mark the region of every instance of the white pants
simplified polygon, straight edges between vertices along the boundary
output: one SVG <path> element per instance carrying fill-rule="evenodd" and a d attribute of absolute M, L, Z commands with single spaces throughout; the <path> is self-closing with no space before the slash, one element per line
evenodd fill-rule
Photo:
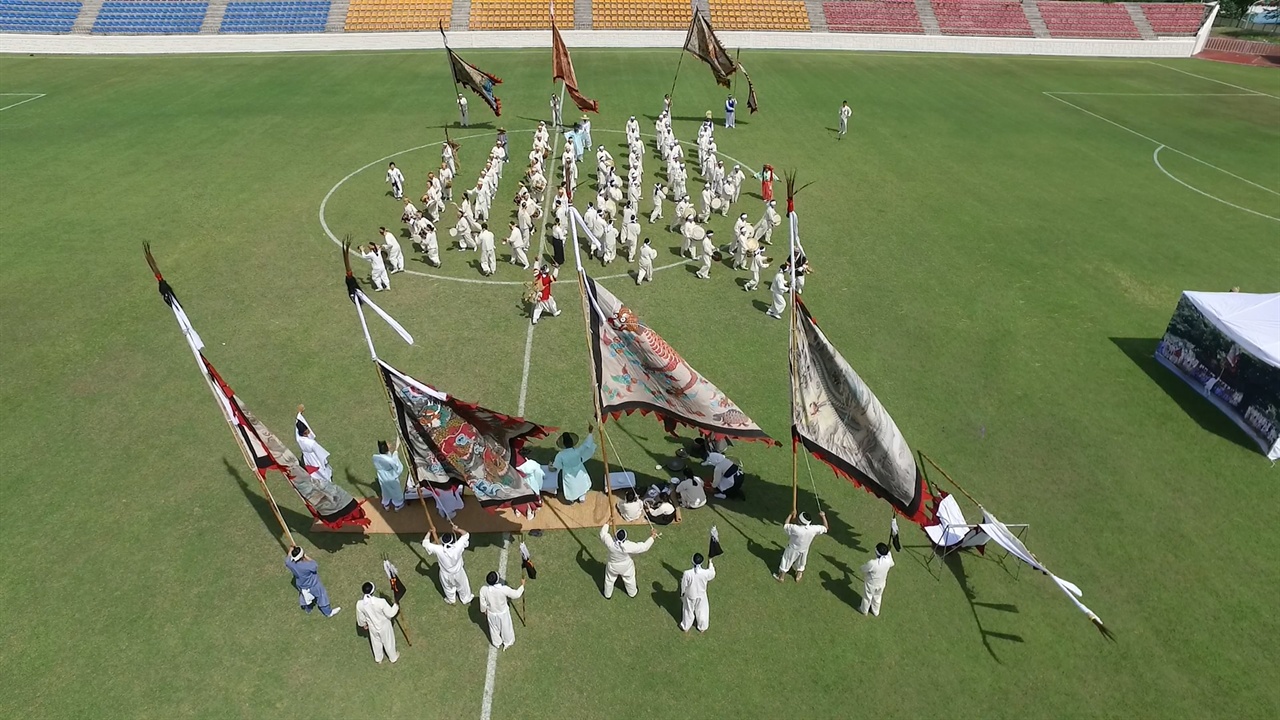
<path fill-rule="evenodd" d="M 876 586 L 869 585 L 864 583 L 863 600 L 858 612 L 865 614 L 869 611 L 873 616 L 878 616 L 880 611 L 882 595 L 885 587 L 883 584 Z"/>
<path fill-rule="evenodd" d="M 847 128 L 847 119 L 841 118 L 839 121 L 839 134 L 841 135 L 846 134 Z"/>
<path fill-rule="evenodd" d="M 779 292 L 773 292 L 773 301 L 769 311 L 769 313 L 779 317 L 786 307 L 786 295 Z"/>
<path fill-rule="evenodd" d="M 680 630 L 687 632 L 695 623 L 699 632 L 705 632 L 709 624 L 709 603 L 707 599 L 698 599 L 682 598 L 682 619 L 680 623 Z"/>
<path fill-rule="evenodd" d="M 755 290 L 759 284 L 759 270 L 752 270 L 752 279 L 746 283 L 743 290 L 750 291 Z"/>
<path fill-rule="evenodd" d="M 440 582 L 445 595 L 445 602 L 451 605 L 456 603 L 459 598 L 463 604 L 469 604 L 474 598 L 464 569 L 460 568 L 451 573 L 440 570 Z"/>
<path fill-rule="evenodd" d="M 647 264 L 643 263 L 639 265 L 637 275 L 637 285 L 646 280 L 652 283 L 653 273 L 653 268 L 651 263 Z"/>
<path fill-rule="evenodd" d="M 529 265 L 525 248 L 523 247 L 512 247 L 512 263 L 521 265 L 524 269 L 528 269 Z"/>
<path fill-rule="evenodd" d="M 389 276 L 385 269 L 380 271 L 375 271 L 371 273 L 372 282 L 375 288 L 390 289 Z"/>
<path fill-rule="evenodd" d="M 385 655 L 393 663 L 397 661 L 399 657 L 397 650 L 393 624 L 388 623 L 387 628 L 380 631 L 371 626 L 368 630 L 373 654 L 376 663 L 381 663 Z"/>
<path fill-rule="evenodd" d="M 392 184 L 393 195 L 395 199 L 403 199 L 403 185 L 398 182 L 394 181 L 390 184 Z"/>
<path fill-rule="evenodd" d="M 695 275 L 700 278 L 705 279 L 709 279 L 709 275 L 713 260 L 713 259 L 710 253 L 703 253 L 702 260 L 702 265 L 699 271 Z"/>
<path fill-rule="evenodd" d="M 549 313 L 553 316 L 557 316 L 560 312 L 557 307 L 554 297 L 551 297 L 546 300 L 536 303 L 534 307 L 532 320 L 535 324 L 544 312 Z"/>
<path fill-rule="evenodd" d="M 779 574 L 785 574 L 794 568 L 797 573 L 804 572 L 807 560 L 807 552 L 801 552 L 789 546 L 782 553 Z"/>
<path fill-rule="evenodd" d="M 637 594 L 637 589 L 634 564 L 630 569 L 623 573 L 617 573 L 607 567 L 606 568 L 603 592 L 605 599 L 611 598 L 616 582 L 620 578 L 623 580 L 624 588 L 629 597 L 635 597 Z"/>
<path fill-rule="evenodd" d="M 426 255 L 429 263 L 437 267 L 441 265 L 439 254 L 438 242 L 434 242 L 426 246 Z"/>
<path fill-rule="evenodd" d="M 487 613 L 491 644 L 496 648 L 512 647 L 515 641 L 514 628 L 512 623 L 510 610 L 499 613 Z"/>
<path fill-rule="evenodd" d="M 662 208 L 660 203 L 656 203 L 649 217 L 649 223 L 652 224 L 658 220 L 663 218 Z"/>
<path fill-rule="evenodd" d="M 496 261 L 496 254 L 494 250 L 487 248 L 481 251 L 479 260 L 481 271 L 487 274 L 491 274 L 495 271 Z"/>

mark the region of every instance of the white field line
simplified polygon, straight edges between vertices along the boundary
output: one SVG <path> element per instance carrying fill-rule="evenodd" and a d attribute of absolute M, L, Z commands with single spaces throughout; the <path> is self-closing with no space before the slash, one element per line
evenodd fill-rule
<path fill-rule="evenodd" d="M 1209 77 L 1193 73 L 1152 61 L 1146 61 L 1150 64 L 1189 76 L 1215 83 L 1236 89 L 1245 91 L 1250 94 L 1268 97 L 1280 100 L 1280 96 L 1273 95 L 1245 87 L 1236 85 Z"/>
<path fill-rule="evenodd" d="M 485 684 L 482 703 L 481 714 L 481 720 L 490 720 L 492 711 L 492 705 L 495 686 L 498 649 L 490 643 L 487 659 Z M 505 579 L 508 555 L 508 550 L 511 537 L 510 533 L 503 533 L 503 542 L 498 561 L 498 571 L 501 577 Z"/>
<path fill-rule="evenodd" d="M 1152 158 L 1156 166 L 1168 177 L 1183 186 L 1201 195 L 1221 203 L 1245 212 L 1275 221 L 1280 222 L 1280 217 L 1275 217 L 1235 204 L 1206 192 L 1189 184 L 1178 178 L 1164 168 L 1159 159 L 1159 154 L 1162 149 L 1166 149 L 1166 146 L 1160 145 L 1155 150 Z"/>
<path fill-rule="evenodd" d="M 1262 94 L 1254 92 L 1236 93 L 1136 93 L 1114 92 L 1078 92 L 1046 91 L 1045 94 L 1054 95 L 1105 96 L 1163 97 L 1223 97 L 1246 96 L 1262 96 Z"/>
<path fill-rule="evenodd" d="M 0 93 L 0 96 L 17 97 L 26 97 L 27 99 L 16 102 L 0 107 L 0 111 L 6 110 L 37 100 L 46 96 L 44 93 Z"/>
<path fill-rule="evenodd" d="M 1264 186 L 1219 167 L 1190 154 L 1165 144 L 1133 129 L 1080 106 L 1058 96 L 1050 91 L 1042 93 L 1055 100 L 1145 140 L 1157 146 L 1157 153 L 1162 149 L 1167 149 L 1192 160 L 1247 184 L 1272 194 L 1280 196 L 1280 192 Z M 1169 177 L 1174 178 L 1156 161 L 1157 166 Z M 1230 206 L 1244 209 L 1215 197 L 1213 199 L 1221 201 Z M 1248 209 L 1250 213 L 1264 217 L 1271 217 Z M 1177 181 L 1192 189 L 1196 189 L 1184 183 Z M 1265 95 L 1260 93 L 1250 93 L 1259 96 Z M 1206 193 L 1196 190 L 1202 194 L 1211 197 Z"/>

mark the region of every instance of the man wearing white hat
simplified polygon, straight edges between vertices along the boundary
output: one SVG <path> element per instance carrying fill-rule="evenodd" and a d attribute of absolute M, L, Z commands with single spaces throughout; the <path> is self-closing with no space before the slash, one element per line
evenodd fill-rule
<path fill-rule="evenodd" d="M 793 514 L 787 516 L 783 529 L 789 540 L 782 556 L 779 572 L 773 575 L 778 582 L 783 582 L 785 575 L 794 568 L 796 582 L 801 581 L 806 565 L 808 552 L 813 541 L 817 536 L 829 532 L 829 523 L 824 512 L 819 511 L 819 515 L 822 520 L 822 525 L 813 525 L 805 513 L 798 514 L 799 524 L 791 522 L 797 517 Z"/>
<path fill-rule="evenodd" d="M 649 223 L 653 224 L 658 220 L 663 218 L 662 205 L 667 196 L 667 189 L 660 183 L 655 183 L 653 191 L 653 209 L 649 217 Z"/>
<path fill-rule="evenodd" d="M 365 582 L 362 587 L 363 598 L 356 605 L 357 623 L 360 628 L 368 631 L 375 663 L 381 663 L 385 654 L 393 664 L 400 658 L 396 648 L 396 642 L 392 620 L 400 610 L 398 604 L 390 604 L 383 598 L 374 596 L 375 586 L 370 582 Z"/>
<path fill-rule="evenodd" d="M 496 648 L 504 650 L 514 645 L 515 637 L 508 604 L 508 600 L 520 598 L 525 590 L 525 581 L 522 577 L 519 589 L 514 590 L 499 581 L 498 573 L 490 571 L 486 577 L 486 586 L 482 587 L 479 593 L 481 612 L 487 616 L 491 644 Z"/>
<path fill-rule="evenodd" d="M 469 127 L 468 106 L 468 101 L 460 92 L 457 96 L 457 104 L 459 108 L 461 117 L 460 123 L 462 127 Z"/>
<path fill-rule="evenodd" d="M 714 236 L 714 232 L 707 229 L 701 243 L 702 258 L 702 267 L 695 273 L 695 277 L 706 280 L 708 279 L 712 264 L 714 260 L 713 255 L 715 253 Z"/>
<path fill-rule="evenodd" d="M 894 564 L 888 545 L 879 542 L 876 546 L 877 556 L 863 565 L 859 569 L 864 578 L 864 587 L 863 600 L 858 611 L 864 615 L 869 612 L 875 616 L 879 615 L 882 596 L 887 580 L 887 574 Z"/>
<path fill-rule="evenodd" d="M 481 273 L 486 276 L 491 275 L 495 272 L 496 266 L 496 239 L 494 235 L 488 228 L 488 223 L 481 223 L 481 232 L 476 236 L 480 254 L 479 261 Z"/>
<path fill-rule="evenodd" d="M 781 313 L 786 309 L 789 286 L 787 276 L 790 269 L 789 264 L 784 262 L 779 268 L 773 279 L 771 285 L 772 303 L 766 314 L 775 319 L 781 319 Z"/>
<path fill-rule="evenodd" d="M 776 210 L 776 200 L 770 200 L 765 205 L 763 216 L 760 221 L 756 224 L 754 232 L 756 239 L 766 244 L 771 244 L 771 239 L 772 233 L 781 223 L 782 219 L 780 215 Z"/>
<path fill-rule="evenodd" d="M 332 617 L 340 612 L 341 607 L 330 609 L 330 601 L 326 590 L 318 575 L 318 564 L 305 554 L 301 547 L 295 546 L 290 549 L 284 564 L 294 576 L 294 584 L 299 593 L 299 605 L 305 612 L 310 613 L 313 606 L 318 607 L 324 617 Z"/>
<path fill-rule="evenodd" d="M 622 579 L 627 596 L 634 598 L 637 594 L 635 564 L 632 556 L 644 553 L 650 549 L 657 535 L 656 530 L 651 528 L 650 537 L 641 543 L 627 541 L 627 533 L 625 529 L 619 528 L 611 537 L 610 526 L 607 522 L 600 530 L 599 536 L 606 549 L 607 555 L 603 592 L 605 599 L 610 599 L 618 578 Z"/>
<path fill-rule="evenodd" d="M 680 583 L 680 591 L 682 599 L 682 618 L 679 626 L 683 632 L 687 632 L 696 623 L 699 632 L 705 632 L 709 625 L 709 599 L 707 593 L 707 584 L 716 577 L 716 571 L 712 561 L 707 561 L 707 569 L 701 567 L 704 557 L 696 552 L 693 557 L 693 567 L 683 573 Z"/>
<path fill-rule="evenodd" d="M 649 238 L 645 238 L 642 245 L 639 250 L 639 257 L 636 284 L 639 285 L 645 281 L 652 282 L 654 273 L 653 262 L 659 253 L 652 247 Z"/>
<path fill-rule="evenodd" d="M 404 257 L 402 249 L 397 239 L 394 234 L 388 231 L 386 227 L 380 227 L 379 230 L 383 240 L 383 247 L 386 251 L 387 255 L 387 260 L 390 265 L 390 273 L 398 273 L 404 271 Z"/>
<path fill-rule="evenodd" d="M 469 533 L 458 531 L 457 527 L 453 526 L 454 532 L 442 533 L 439 544 L 431 542 L 434 533 L 424 538 L 422 545 L 427 552 L 436 557 L 439 569 L 439 577 L 446 604 L 453 605 L 460 599 L 465 606 L 472 601 L 473 595 L 464 569 L 463 553 L 469 546 Z"/>
<path fill-rule="evenodd" d="M 584 113 L 579 124 L 584 147 L 589 148 L 593 145 L 591 133 L 591 119 Z"/>

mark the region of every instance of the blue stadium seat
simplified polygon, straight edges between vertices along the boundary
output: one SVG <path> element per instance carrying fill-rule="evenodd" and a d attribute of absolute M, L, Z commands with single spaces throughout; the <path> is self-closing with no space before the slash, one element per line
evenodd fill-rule
<path fill-rule="evenodd" d="M 0 31 L 51 34 L 69 33 L 82 8 L 82 2 L 70 2 L 65 0 L 44 2 L 33 0 L 0 0 Z"/>
<path fill-rule="evenodd" d="M 330 11 L 330 2 L 326 0 L 307 0 L 294 2 L 263 2 L 249 1 L 229 3 L 220 28 L 220 33 L 323 33 Z"/>
<path fill-rule="evenodd" d="M 207 2 L 106 0 L 95 21 L 93 32 L 103 34 L 193 34 L 199 32 L 207 11 Z"/>

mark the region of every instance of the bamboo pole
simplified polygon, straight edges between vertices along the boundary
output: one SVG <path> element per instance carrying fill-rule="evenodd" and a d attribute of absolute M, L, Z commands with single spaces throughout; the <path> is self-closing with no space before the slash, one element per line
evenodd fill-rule
<path fill-rule="evenodd" d="M 947 472 L 943 469 L 931 458 L 922 452 L 919 454 L 944 476 L 944 478 L 959 490 L 963 495 L 980 508 L 983 506 L 980 503 L 953 479 L 949 476 Z"/>
<path fill-rule="evenodd" d="M 796 278 L 795 255 L 795 244 L 797 232 L 797 219 L 793 210 L 789 215 L 789 254 L 788 261 L 791 275 L 789 290 L 791 304 L 789 322 L 789 356 L 788 360 L 790 381 L 790 399 L 791 419 L 793 426 L 792 443 L 792 498 L 793 502 L 792 513 L 793 517 L 798 511 L 798 452 L 796 438 L 794 434 L 794 426 L 797 378 L 795 376 L 796 334 L 798 318 L 795 303 L 795 284 Z"/>
<path fill-rule="evenodd" d="M 297 544 L 284 520 L 272 493 L 267 485 L 263 476 L 259 474 L 258 469 L 250 457 L 232 420 L 228 419 L 228 426 L 238 447 L 242 452 L 242 456 L 251 471 L 257 477 L 275 516 L 291 547 L 296 546 Z"/>
<path fill-rule="evenodd" d="M 438 540 L 438 534 L 431 515 L 431 511 L 424 494 L 425 485 L 418 476 L 416 464 L 412 460 L 407 451 L 403 451 L 403 456 L 408 459 L 409 476 L 411 476 L 418 488 L 418 493 L 433 540 Z M 394 403 L 381 372 L 378 368 L 375 360 L 375 370 L 378 376 L 378 380 L 388 404 L 388 408 L 397 432 L 402 447 L 409 444 L 400 426 L 395 409 Z M 434 496 L 436 491 L 432 487 L 431 491 Z"/>

